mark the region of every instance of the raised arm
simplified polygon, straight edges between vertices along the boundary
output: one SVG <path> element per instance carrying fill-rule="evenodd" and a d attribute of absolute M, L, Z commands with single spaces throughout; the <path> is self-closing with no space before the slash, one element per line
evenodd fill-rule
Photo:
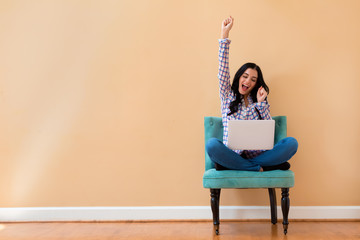
<path fill-rule="evenodd" d="M 230 17 L 223 20 L 221 30 L 221 39 L 219 39 L 219 68 L 218 73 L 220 92 L 220 98 L 225 99 L 228 94 L 229 93 L 231 88 L 230 83 L 229 61 L 229 45 L 231 41 L 228 39 L 230 30 L 231 30 L 234 21 L 232 17 L 230 15 Z"/>
<path fill-rule="evenodd" d="M 268 94 L 264 87 L 262 86 L 258 89 L 257 96 L 257 102 L 255 105 L 255 107 L 259 110 L 260 116 L 261 114 L 262 119 L 269 120 L 271 120 L 272 119 L 270 113 L 270 106 L 266 99 Z"/>

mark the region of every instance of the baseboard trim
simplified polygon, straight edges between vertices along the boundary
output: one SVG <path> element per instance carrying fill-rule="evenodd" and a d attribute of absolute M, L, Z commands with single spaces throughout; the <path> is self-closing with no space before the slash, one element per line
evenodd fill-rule
<path fill-rule="evenodd" d="M 30 208 L 0 208 L 0 222 L 22 222 L 55 221 L 111 221 L 166 220 L 201 220 L 212 219 L 212 215 L 210 206 L 170 206 L 168 207 L 52 207 Z M 349 219 L 360 220 L 360 206 L 291 206 L 289 214 L 289 219 L 298 219 L 307 220 L 330 219 L 334 220 Z M 220 206 L 220 218 L 224 220 L 232 219 L 237 220 L 266 219 L 270 219 L 270 209 L 266 206 Z M 281 208 L 277 207 L 278 219 L 282 218 Z"/>

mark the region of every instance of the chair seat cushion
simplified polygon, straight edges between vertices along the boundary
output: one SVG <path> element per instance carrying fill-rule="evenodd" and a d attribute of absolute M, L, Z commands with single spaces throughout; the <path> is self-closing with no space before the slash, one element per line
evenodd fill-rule
<path fill-rule="evenodd" d="M 289 188 L 294 186 L 294 173 L 290 170 L 277 170 L 261 172 L 248 171 L 226 170 L 218 171 L 213 168 L 206 171 L 203 176 L 203 184 L 204 188 Z"/>

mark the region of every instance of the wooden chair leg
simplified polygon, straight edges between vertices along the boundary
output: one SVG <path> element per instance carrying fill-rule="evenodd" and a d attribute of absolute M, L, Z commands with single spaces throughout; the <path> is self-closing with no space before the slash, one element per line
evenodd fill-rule
<path fill-rule="evenodd" d="M 219 216 L 219 202 L 221 189 L 210 189 L 211 197 L 211 206 L 213 217 L 213 219 L 214 229 L 217 236 L 219 233 L 219 223 L 220 225 Z"/>
<path fill-rule="evenodd" d="M 289 224 L 288 220 L 288 216 L 290 205 L 289 192 L 289 188 L 282 188 L 282 194 L 281 205 L 283 216 L 283 227 L 285 236 L 287 234 L 288 224 Z"/>
<path fill-rule="evenodd" d="M 270 201 L 271 217 L 271 222 L 272 224 L 276 224 L 277 222 L 277 208 L 276 193 L 275 188 L 268 188 L 269 195 Z"/>

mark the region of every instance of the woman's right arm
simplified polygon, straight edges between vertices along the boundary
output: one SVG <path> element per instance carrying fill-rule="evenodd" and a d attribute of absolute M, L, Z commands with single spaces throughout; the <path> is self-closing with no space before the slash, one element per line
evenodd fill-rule
<path fill-rule="evenodd" d="M 219 67 L 218 74 L 220 90 L 220 97 L 224 100 L 230 91 L 231 87 L 230 82 L 229 61 L 229 45 L 231 41 L 228 39 L 230 30 L 231 30 L 233 23 L 233 18 L 229 17 L 222 22 L 221 35 L 221 39 L 219 39 Z"/>

